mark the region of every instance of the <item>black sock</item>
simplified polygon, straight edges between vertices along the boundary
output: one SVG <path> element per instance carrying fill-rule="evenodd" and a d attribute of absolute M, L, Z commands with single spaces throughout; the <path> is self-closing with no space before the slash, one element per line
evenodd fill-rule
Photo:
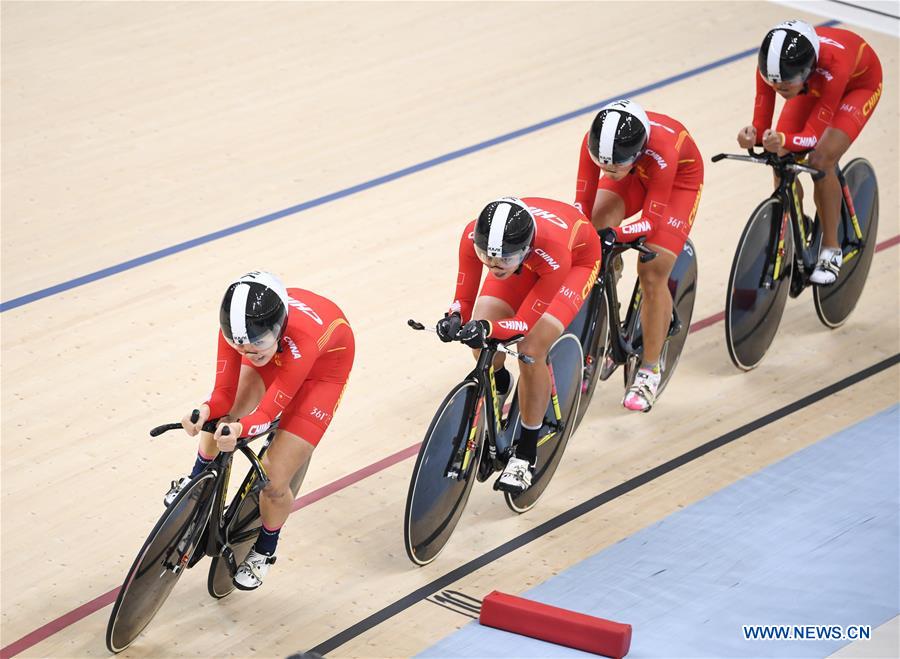
<path fill-rule="evenodd" d="M 511 383 L 511 375 L 505 366 L 494 372 L 494 376 L 497 390 L 497 393 L 502 397 L 508 393 Z"/>
<path fill-rule="evenodd" d="M 530 429 L 523 426 L 515 450 L 516 457 L 526 460 L 532 465 L 535 465 L 536 461 L 538 435 L 540 428 Z"/>
<path fill-rule="evenodd" d="M 259 553 L 269 556 L 274 555 L 277 545 L 281 528 L 274 530 L 270 530 L 263 524 L 260 529 L 260 532 L 253 548 Z"/>
<path fill-rule="evenodd" d="M 207 467 L 214 458 L 207 459 L 198 452 L 196 460 L 190 476 L 192 479 Z"/>

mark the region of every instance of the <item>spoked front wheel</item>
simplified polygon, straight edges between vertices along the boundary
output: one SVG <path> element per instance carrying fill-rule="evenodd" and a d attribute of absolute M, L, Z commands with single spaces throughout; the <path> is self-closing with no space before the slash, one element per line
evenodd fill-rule
<path fill-rule="evenodd" d="M 794 257 L 792 232 L 787 218 L 783 216 L 781 202 L 771 198 L 766 200 L 755 209 L 740 238 L 733 261 L 728 283 L 725 314 L 726 345 L 732 362 L 741 370 L 751 370 L 761 362 L 772 342 L 779 326 L 790 287 Z M 780 257 L 777 270 L 773 272 L 770 280 L 764 285 L 764 271 L 769 263 L 770 240 L 773 232 L 778 232 L 779 242 L 777 250 Z"/>
<path fill-rule="evenodd" d="M 855 307 L 864 287 L 876 247 L 879 205 L 877 180 L 871 164 L 866 159 L 858 158 L 851 161 L 842 171 L 852 199 L 861 236 L 861 244 L 848 214 L 849 222 L 841 221 L 838 226 L 838 241 L 844 248 L 843 264 L 836 282 L 828 286 L 814 286 L 813 294 L 816 313 L 823 324 L 833 329 L 842 325 Z M 841 214 L 849 213 L 845 204 Z M 850 229 L 851 235 L 846 235 L 846 229 Z"/>
<path fill-rule="evenodd" d="M 552 399 L 548 407 L 544 419 L 553 420 L 552 425 L 545 423 L 538 442 L 536 470 L 530 488 L 519 494 L 504 493 L 507 506 L 516 513 L 523 513 L 532 508 L 546 489 L 561 460 L 568 440 L 575 428 L 579 403 L 582 392 L 584 358 L 579 340 L 573 334 L 562 334 L 551 347 L 548 358 L 552 365 L 561 419 L 559 427 L 556 421 L 556 414 Z"/>
<path fill-rule="evenodd" d="M 449 539 L 464 509 L 474 482 L 484 443 L 481 420 L 475 429 L 474 438 L 478 445 L 471 460 L 459 478 L 447 476 L 446 471 L 453 453 L 455 438 L 460 437 L 466 442 L 473 430 L 468 424 L 472 421 L 466 413 L 477 394 L 477 385 L 470 380 L 458 385 L 448 394 L 435 415 L 421 446 L 410 482 L 404 518 L 404 539 L 407 556 L 418 565 L 426 565 L 435 559 Z"/>
<path fill-rule="evenodd" d="M 194 550 L 202 551 L 198 544 L 211 512 L 210 502 L 215 484 L 216 475 L 211 472 L 203 472 L 186 486 L 157 522 L 133 563 L 119 592 L 108 623 L 106 638 L 106 645 L 110 652 L 117 653 L 127 648 L 149 623 L 162 605 L 186 568 Z"/>

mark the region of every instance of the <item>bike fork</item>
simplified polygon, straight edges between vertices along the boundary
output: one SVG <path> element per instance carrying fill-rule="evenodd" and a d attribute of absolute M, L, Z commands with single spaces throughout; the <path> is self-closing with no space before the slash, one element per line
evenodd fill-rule
<path fill-rule="evenodd" d="M 775 282 L 781 278 L 784 270 L 784 262 L 786 257 L 785 250 L 785 235 L 787 230 L 789 230 L 790 215 L 788 209 L 782 202 L 781 222 L 780 220 L 778 232 L 772 231 L 772 244 L 770 245 L 768 262 L 764 271 L 761 286 L 770 291 L 774 286 Z"/>

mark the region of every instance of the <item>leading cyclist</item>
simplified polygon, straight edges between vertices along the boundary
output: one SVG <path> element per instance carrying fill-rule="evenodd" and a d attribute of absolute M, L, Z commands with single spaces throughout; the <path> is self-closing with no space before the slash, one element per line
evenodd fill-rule
<path fill-rule="evenodd" d="M 234 586 L 245 591 L 259 587 L 273 562 L 281 528 L 293 508 L 292 478 L 301 481 L 311 455 L 327 429 L 340 402 L 353 363 L 355 347 L 353 331 L 340 309 L 330 300 L 300 288 L 287 289 L 274 274 L 254 270 L 228 285 L 221 307 L 215 387 L 208 400 L 200 405 L 198 421 L 191 421 L 192 413 L 187 413 L 181 423 L 190 436 L 200 435 L 198 454 L 191 474 L 173 482 L 164 500 L 169 506 L 184 486 L 213 460 L 219 451 L 234 451 L 237 438 L 264 433 L 277 417 L 280 423 L 262 461 L 270 482 L 260 495 L 261 530 L 252 550 L 236 571 Z M 221 416 L 216 433 L 200 432 L 204 421 Z M 221 434 L 228 426 L 230 435 Z"/>

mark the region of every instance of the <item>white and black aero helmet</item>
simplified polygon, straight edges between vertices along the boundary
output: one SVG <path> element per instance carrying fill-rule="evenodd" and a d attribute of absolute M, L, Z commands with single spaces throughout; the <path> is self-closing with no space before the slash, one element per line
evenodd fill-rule
<path fill-rule="evenodd" d="M 224 336 L 230 343 L 265 349 L 280 341 L 286 328 L 288 312 L 288 298 L 286 290 L 279 278 L 269 272 L 259 271 L 251 271 L 229 285 L 223 298 L 220 310 L 220 326 Z"/>
<path fill-rule="evenodd" d="M 516 267 L 523 262 L 530 250 L 535 231 L 535 221 L 531 212 L 521 199 L 514 197 L 502 197 L 487 204 L 478 217 L 474 232 L 474 245 L 477 255 L 485 263 L 506 268 Z"/>
<path fill-rule="evenodd" d="M 760 74 L 771 83 L 794 82 L 804 82 L 816 68 L 819 52 L 819 39 L 813 28 L 806 23 L 798 20 L 789 20 L 778 25 L 767 33 L 760 48 L 758 56 L 758 63 Z"/>
<path fill-rule="evenodd" d="M 646 114 L 642 107 L 634 101 L 623 99 L 605 105 L 597 114 L 591 126 L 588 138 L 588 149 L 591 157 L 597 164 L 629 165 L 640 155 L 650 135 L 650 124 Z"/>

